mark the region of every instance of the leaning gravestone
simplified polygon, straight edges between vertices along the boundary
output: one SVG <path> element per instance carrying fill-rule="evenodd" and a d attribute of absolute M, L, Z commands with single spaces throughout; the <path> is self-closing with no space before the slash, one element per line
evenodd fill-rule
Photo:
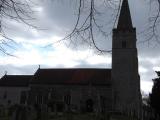
<path fill-rule="evenodd" d="M 18 112 L 18 107 L 16 105 L 14 112 L 12 113 L 11 120 L 15 120 L 19 117 L 17 117 L 18 113 L 17 110 Z"/>
<path fill-rule="evenodd" d="M 48 120 L 49 118 L 48 109 L 46 105 L 42 105 L 41 114 L 41 119 L 44 120 Z"/>
<path fill-rule="evenodd" d="M 35 120 L 36 118 L 36 113 L 35 109 L 31 106 L 29 106 L 28 109 L 28 118 L 27 116 L 28 120 Z"/>

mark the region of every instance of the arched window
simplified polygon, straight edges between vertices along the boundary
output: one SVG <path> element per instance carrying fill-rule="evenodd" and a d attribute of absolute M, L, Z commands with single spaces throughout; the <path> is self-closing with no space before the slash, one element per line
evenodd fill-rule
<path fill-rule="evenodd" d="M 68 105 L 70 105 L 71 100 L 71 96 L 72 95 L 68 94 L 64 96 L 64 102 Z"/>
<path fill-rule="evenodd" d="M 5 91 L 3 95 L 3 99 L 7 99 L 7 91 Z"/>
<path fill-rule="evenodd" d="M 27 100 L 27 96 L 26 91 L 22 91 L 21 93 L 20 100 L 20 104 L 25 104 L 26 100 Z"/>
<path fill-rule="evenodd" d="M 42 104 L 43 102 L 43 96 L 42 95 L 38 95 L 37 94 L 36 99 L 37 104 Z"/>

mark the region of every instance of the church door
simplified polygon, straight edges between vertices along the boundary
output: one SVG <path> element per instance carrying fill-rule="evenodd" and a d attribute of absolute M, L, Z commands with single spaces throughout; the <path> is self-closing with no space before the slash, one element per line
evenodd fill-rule
<path fill-rule="evenodd" d="M 93 112 L 93 109 L 94 103 L 92 99 L 88 99 L 87 101 L 86 99 L 86 112 Z"/>

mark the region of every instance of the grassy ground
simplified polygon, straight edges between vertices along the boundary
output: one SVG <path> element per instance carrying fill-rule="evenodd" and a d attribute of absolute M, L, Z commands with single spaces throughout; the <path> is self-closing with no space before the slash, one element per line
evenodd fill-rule
<path fill-rule="evenodd" d="M 56 114 L 52 115 L 48 115 L 50 116 L 47 118 L 43 118 L 40 120 L 135 120 L 137 119 L 126 117 L 127 116 L 117 115 L 106 115 L 108 114 L 104 115 L 99 115 L 101 114 L 97 115 L 92 113 L 84 114 L 79 114 L 63 113 L 65 114 L 54 115 Z M 10 120 L 9 117 L 0 117 L 0 120 Z"/>
<path fill-rule="evenodd" d="M 8 117 L 0 117 L 0 120 L 10 120 L 10 118 Z"/>
<path fill-rule="evenodd" d="M 109 116 L 107 115 L 103 116 L 105 115 L 101 115 L 91 114 L 93 113 L 89 114 L 90 113 L 86 114 L 64 114 L 61 116 L 54 116 L 49 118 L 49 120 L 109 120 Z"/>
<path fill-rule="evenodd" d="M 112 116 L 106 115 L 102 115 L 88 114 L 70 114 L 72 115 L 68 114 L 64 114 L 66 115 L 58 116 L 54 116 L 54 118 L 50 118 L 49 120 L 135 120 L 137 119 L 126 117 L 127 116 L 113 115 Z"/>

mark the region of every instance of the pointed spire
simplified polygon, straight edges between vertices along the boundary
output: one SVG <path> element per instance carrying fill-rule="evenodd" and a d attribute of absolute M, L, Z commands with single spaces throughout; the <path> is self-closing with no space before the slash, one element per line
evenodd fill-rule
<path fill-rule="evenodd" d="M 120 12 L 119 19 L 117 27 L 117 29 L 129 29 L 133 28 L 131 16 L 129 7 L 128 0 L 123 0 L 123 1 Z"/>

